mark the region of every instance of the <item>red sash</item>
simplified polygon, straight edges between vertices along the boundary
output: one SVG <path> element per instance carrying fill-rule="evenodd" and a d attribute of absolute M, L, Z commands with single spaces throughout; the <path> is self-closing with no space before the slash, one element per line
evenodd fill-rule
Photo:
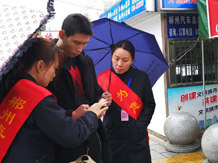
<path fill-rule="evenodd" d="M 131 90 L 123 81 L 112 72 L 111 71 L 111 75 L 110 84 L 109 93 L 111 93 L 113 98 L 113 101 L 117 104 L 124 110 L 133 118 L 134 118 L 136 121 L 139 116 L 143 107 L 143 104 L 141 100 L 136 93 Z M 109 78 L 110 74 L 110 69 L 109 69 L 100 74 L 99 75 L 97 79 L 98 82 L 104 91 L 108 91 Z"/>
<path fill-rule="evenodd" d="M 0 105 L 0 162 L 1 162 L 17 133 L 32 111 L 41 100 L 50 95 L 52 95 L 52 93 L 46 89 L 40 86 L 39 86 L 33 82 L 25 79 L 21 79 L 23 80 L 18 81 L 6 96 Z"/>

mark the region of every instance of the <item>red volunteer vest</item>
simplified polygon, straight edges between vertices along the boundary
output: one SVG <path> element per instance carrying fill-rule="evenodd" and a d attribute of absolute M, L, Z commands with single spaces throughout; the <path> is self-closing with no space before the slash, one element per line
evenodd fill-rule
<path fill-rule="evenodd" d="M 111 93 L 113 98 L 113 101 L 117 104 L 124 110 L 133 118 L 134 118 L 136 121 L 139 116 L 143 107 L 143 104 L 141 100 L 136 93 L 131 90 L 123 81 L 112 72 L 111 73 L 111 77 L 110 82 L 109 93 Z M 98 76 L 97 81 L 104 91 L 108 91 L 109 78 L 110 74 L 110 69 L 105 71 Z"/>
<path fill-rule="evenodd" d="M 46 89 L 40 86 L 29 80 L 23 79 L 19 81 L 18 81 L 6 96 L 0 105 L 0 147 L 0 162 L 1 162 L 17 133 L 32 111 L 41 100 L 50 95 L 52 95 L 52 93 Z"/>

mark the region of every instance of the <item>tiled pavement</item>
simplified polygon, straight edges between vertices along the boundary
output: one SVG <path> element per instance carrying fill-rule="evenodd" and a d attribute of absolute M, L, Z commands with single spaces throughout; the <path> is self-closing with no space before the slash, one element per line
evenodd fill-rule
<path fill-rule="evenodd" d="M 181 153 L 175 153 L 166 151 L 164 145 L 166 142 L 163 140 L 153 135 L 149 134 L 150 138 L 150 143 L 149 141 L 150 146 L 152 161 L 152 163 L 202 163 L 206 158 L 202 151 L 203 150 L 200 150 L 194 153 L 185 153 L 187 154 Z"/>

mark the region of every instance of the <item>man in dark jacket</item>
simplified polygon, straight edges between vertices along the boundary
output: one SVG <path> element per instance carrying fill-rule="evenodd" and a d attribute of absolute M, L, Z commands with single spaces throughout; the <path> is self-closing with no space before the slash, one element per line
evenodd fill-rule
<path fill-rule="evenodd" d="M 54 39 L 53 42 L 55 42 L 57 46 L 64 50 L 67 56 L 68 56 L 60 73 L 56 80 L 56 86 L 49 89 L 56 95 L 58 102 L 58 104 L 66 110 L 67 115 L 77 119 L 86 112 L 88 107 L 92 104 L 98 101 L 101 97 L 107 99 L 109 105 L 111 102 L 111 96 L 108 92 L 103 92 L 97 83 L 95 71 L 92 59 L 84 53 L 83 49 L 88 42 L 91 35 L 93 35 L 90 22 L 87 18 L 80 14 L 71 14 L 66 17 L 62 25 L 62 30 L 59 31 L 60 39 Z M 68 163 L 77 159 L 81 155 L 86 154 L 90 155 L 95 162 L 100 163 L 111 163 L 111 158 L 109 144 L 106 133 L 103 126 L 102 122 L 99 118 L 99 127 L 97 131 L 93 132 L 91 136 L 82 144 L 74 148 L 64 148 L 57 145 L 55 150 L 56 162 L 61 163 Z"/>

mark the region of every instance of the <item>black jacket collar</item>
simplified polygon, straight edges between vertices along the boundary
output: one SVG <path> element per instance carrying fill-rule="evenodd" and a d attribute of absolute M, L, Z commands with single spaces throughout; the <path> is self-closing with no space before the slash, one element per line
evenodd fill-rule
<path fill-rule="evenodd" d="M 29 74 L 26 72 L 22 72 L 19 76 L 18 78 L 20 79 L 18 80 L 23 79 L 27 79 L 37 84 L 36 80 Z"/>
<path fill-rule="evenodd" d="M 136 74 L 135 72 L 134 74 L 135 69 L 131 66 L 130 65 L 129 71 L 125 78 L 124 83 L 126 83 L 127 84 L 129 80 L 129 78 L 135 78 Z"/>

